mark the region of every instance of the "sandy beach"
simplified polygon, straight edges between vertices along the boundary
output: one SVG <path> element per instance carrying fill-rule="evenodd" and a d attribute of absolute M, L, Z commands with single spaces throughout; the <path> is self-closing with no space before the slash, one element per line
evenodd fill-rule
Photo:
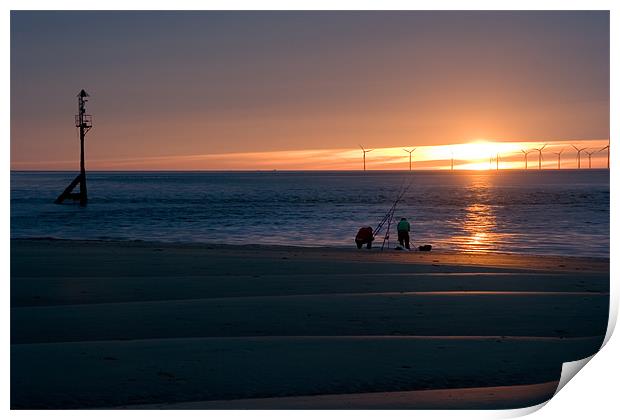
<path fill-rule="evenodd" d="M 553 396 L 563 362 L 587 357 L 599 349 L 606 331 L 609 300 L 609 259 L 598 258 L 541 257 L 524 255 L 384 252 L 351 249 L 81 241 L 41 240 L 11 240 L 11 408 L 263 408 L 516 408 L 540 403 Z"/>

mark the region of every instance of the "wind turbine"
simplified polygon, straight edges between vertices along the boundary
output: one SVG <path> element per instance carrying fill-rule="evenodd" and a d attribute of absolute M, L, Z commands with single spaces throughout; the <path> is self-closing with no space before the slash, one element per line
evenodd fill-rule
<path fill-rule="evenodd" d="M 451 170 L 455 169 L 454 168 L 454 158 L 453 151 L 451 148 Z"/>
<path fill-rule="evenodd" d="M 500 155 L 498 152 L 496 155 L 496 169 L 498 172 L 499 168 Z"/>
<path fill-rule="evenodd" d="M 532 150 L 538 151 L 539 155 L 539 170 L 541 169 L 542 159 L 542 150 L 548 145 L 546 144 L 539 148 L 535 148 Z"/>
<path fill-rule="evenodd" d="M 578 169 L 580 169 L 580 153 L 588 148 L 584 148 L 586 147 L 580 149 L 573 145 L 571 145 L 577 152 L 578 165 Z"/>
<path fill-rule="evenodd" d="M 410 150 L 406 149 L 402 149 L 405 151 L 408 153 L 409 153 L 409 171 L 413 170 L 412 169 L 412 153 L 417 149 L 415 148 L 414 148 Z"/>
<path fill-rule="evenodd" d="M 524 155 L 525 167 L 526 171 L 528 168 L 528 164 L 527 155 L 532 152 L 532 150 L 526 151 L 528 150 L 521 149 L 521 151 Z"/>
<path fill-rule="evenodd" d="M 363 149 L 365 148 L 361 145 L 359 145 L 363 152 L 363 170 L 366 171 L 366 163 L 365 159 L 366 153 L 373 151 L 375 149 Z"/>
<path fill-rule="evenodd" d="M 564 149 L 561 149 L 560 152 L 552 152 L 558 156 L 558 170 L 561 169 L 561 154 L 563 153 Z"/>
<path fill-rule="evenodd" d="M 610 150 L 610 146 L 608 143 L 608 145 L 599 150 L 599 151 L 603 151 L 603 150 L 607 149 L 607 167 L 609 170 L 609 166 Z"/>
<path fill-rule="evenodd" d="M 591 160 L 592 154 L 596 153 L 598 151 L 594 151 L 590 152 L 586 151 L 585 152 L 588 156 L 589 165 L 589 169 L 593 168 L 591 166 Z"/>

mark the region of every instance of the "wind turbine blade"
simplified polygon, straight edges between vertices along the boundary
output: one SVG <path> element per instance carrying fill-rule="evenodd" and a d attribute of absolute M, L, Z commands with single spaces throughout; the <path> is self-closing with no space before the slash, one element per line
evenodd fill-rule
<path fill-rule="evenodd" d="M 576 146 L 572 145 L 571 145 L 575 150 L 579 152 L 579 150 Z"/>

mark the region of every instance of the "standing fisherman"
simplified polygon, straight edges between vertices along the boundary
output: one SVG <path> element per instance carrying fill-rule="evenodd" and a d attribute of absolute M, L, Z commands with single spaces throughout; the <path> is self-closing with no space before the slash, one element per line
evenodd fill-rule
<path fill-rule="evenodd" d="M 401 218 L 401 219 L 397 226 L 398 238 L 400 245 L 405 247 L 406 249 L 410 250 L 410 245 L 409 241 L 410 241 L 409 235 L 410 229 L 410 225 L 406 218 Z"/>

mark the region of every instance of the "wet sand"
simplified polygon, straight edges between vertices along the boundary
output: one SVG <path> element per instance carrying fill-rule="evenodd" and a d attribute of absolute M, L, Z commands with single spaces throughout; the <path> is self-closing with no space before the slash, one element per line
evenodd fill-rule
<path fill-rule="evenodd" d="M 11 240 L 11 408 L 508 408 L 515 408 L 541 403 L 553 395 L 563 362 L 587 357 L 599 349 L 606 330 L 609 299 L 609 261 L 605 259 L 440 253 L 430 253 L 313 248 L 220 246 L 216 245 L 40 240 Z"/>
<path fill-rule="evenodd" d="M 528 406 L 539 404 L 542 398 L 547 399 L 551 397 L 558 385 L 557 381 L 540 384 L 519 386 L 472 388 L 375 393 L 324 395 L 305 397 L 290 397 L 191 402 L 187 403 L 139 405 L 121 407 L 117 409 L 173 409 L 178 410 L 185 409 L 189 410 L 210 409 L 222 410 L 227 409 L 250 409 L 257 410 L 278 408 L 291 410 L 296 409 L 318 409 L 322 410 L 343 409 L 396 409 L 400 410 L 421 409 L 494 409 L 513 408 L 517 404 Z"/>

